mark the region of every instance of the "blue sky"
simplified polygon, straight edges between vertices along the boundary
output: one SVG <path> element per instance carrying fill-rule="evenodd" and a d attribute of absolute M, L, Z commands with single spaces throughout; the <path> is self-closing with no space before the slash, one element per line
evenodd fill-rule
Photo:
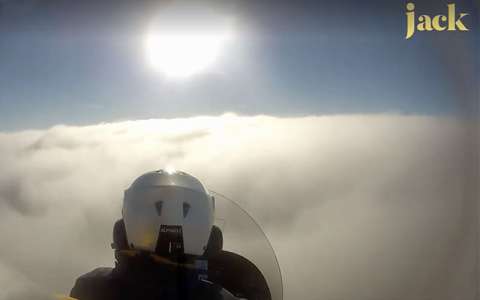
<path fill-rule="evenodd" d="M 227 112 L 289 116 L 325 114 L 394 112 L 412 114 L 463 114 L 475 108 L 476 87 L 475 74 L 478 52 L 475 47 L 475 37 L 478 33 L 475 9 L 471 1 L 456 1 L 458 9 L 472 14 L 465 22 L 473 29 L 469 32 L 418 33 L 412 40 L 405 40 L 404 1 L 355 1 L 269 2 L 247 1 L 221 6 L 218 10 L 235 18 L 238 37 L 227 45 L 214 70 L 180 81 L 169 80 L 147 67 L 142 43 L 149 20 L 166 7 L 163 3 L 159 6 L 146 1 L 124 1 L 95 3 L 87 1 L 4 1 L 0 2 L 0 131 L 47 127 L 57 124 L 85 124 L 130 119 L 185 117 L 204 114 L 215 115 Z M 418 12 L 430 13 L 446 13 L 445 2 L 416 1 Z M 205 4 L 217 8 L 218 4 L 211 1 Z"/>

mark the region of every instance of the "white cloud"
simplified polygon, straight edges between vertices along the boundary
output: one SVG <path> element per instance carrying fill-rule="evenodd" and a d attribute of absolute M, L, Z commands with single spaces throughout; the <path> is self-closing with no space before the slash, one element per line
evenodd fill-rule
<path fill-rule="evenodd" d="M 0 236 L 2 243 L 0 250 L 0 282 L 3 289 L 0 300 L 24 298 L 20 292 L 35 294 L 68 292 L 76 276 L 100 265 L 111 265 L 113 260 L 110 244 L 112 224 L 120 215 L 122 192 L 133 179 L 144 172 L 170 165 L 198 176 L 210 187 L 235 199 L 254 215 L 269 236 L 278 256 L 284 275 L 285 299 L 349 299 L 362 300 L 391 299 L 474 299 L 475 223 L 476 213 L 472 186 L 474 163 L 472 153 L 476 152 L 468 123 L 453 119 L 417 116 L 367 115 L 284 118 L 225 115 L 220 117 L 201 117 L 185 119 L 134 121 L 79 127 L 57 126 L 47 130 L 0 134 Z"/>

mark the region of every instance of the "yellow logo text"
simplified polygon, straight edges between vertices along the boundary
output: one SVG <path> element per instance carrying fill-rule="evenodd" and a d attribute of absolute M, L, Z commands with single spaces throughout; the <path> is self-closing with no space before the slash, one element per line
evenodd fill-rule
<path fill-rule="evenodd" d="M 407 27 L 405 39 L 409 39 L 418 31 L 458 31 L 467 31 L 469 30 L 465 25 L 462 20 L 465 16 L 470 15 L 467 13 L 462 13 L 456 14 L 456 8 L 454 3 L 448 4 L 447 6 L 448 10 L 446 15 L 438 15 L 432 16 L 424 14 L 416 17 L 415 10 L 415 3 L 406 3 L 406 13 Z"/>

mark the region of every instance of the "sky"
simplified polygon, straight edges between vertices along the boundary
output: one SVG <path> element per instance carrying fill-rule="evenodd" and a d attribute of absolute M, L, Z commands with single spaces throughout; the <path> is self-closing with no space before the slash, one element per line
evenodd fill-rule
<path fill-rule="evenodd" d="M 476 17 L 477 9 L 472 1 L 456 1 L 457 9 L 471 13 L 465 20 L 470 32 L 440 32 L 419 33 L 410 40 L 405 40 L 405 1 L 207 1 L 203 6 L 232 19 L 234 38 L 225 45 L 220 56 L 210 69 L 185 80 L 171 80 L 149 66 L 145 54 L 145 39 L 150 23 L 174 4 L 166 1 L 79 1 L 1 0 L 0 5 L 0 131 L 7 131 L 50 127 L 56 124 L 82 125 L 122 120 L 185 117 L 199 115 L 217 115 L 227 112 L 249 115 L 261 114 L 283 116 L 320 115 L 354 113 L 390 113 L 436 115 L 464 115 L 476 111 L 477 83 Z M 416 1 L 418 13 L 446 13 L 446 4 L 442 1 Z"/>

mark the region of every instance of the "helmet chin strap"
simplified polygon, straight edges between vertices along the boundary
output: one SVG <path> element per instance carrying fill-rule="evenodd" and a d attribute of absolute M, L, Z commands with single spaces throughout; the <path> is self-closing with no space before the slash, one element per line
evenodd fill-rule
<path fill-rule="evenodd" d="M 120 255 L 131 257 L 134 257 L 142 255 L 146 255 L 149 257 L 155 262 L 159 264 L 170 265 L 170 266 L 181 267 L 189 269 L 194 269 L 196 268 L 194 264 L 188 263 L 183 263 L 177 262 L 168 258 L 158 255 L 154 253 L 148 252 L 133 249 L 130 249 L 126 250 L 116 250 L 116 252 Z"/>

